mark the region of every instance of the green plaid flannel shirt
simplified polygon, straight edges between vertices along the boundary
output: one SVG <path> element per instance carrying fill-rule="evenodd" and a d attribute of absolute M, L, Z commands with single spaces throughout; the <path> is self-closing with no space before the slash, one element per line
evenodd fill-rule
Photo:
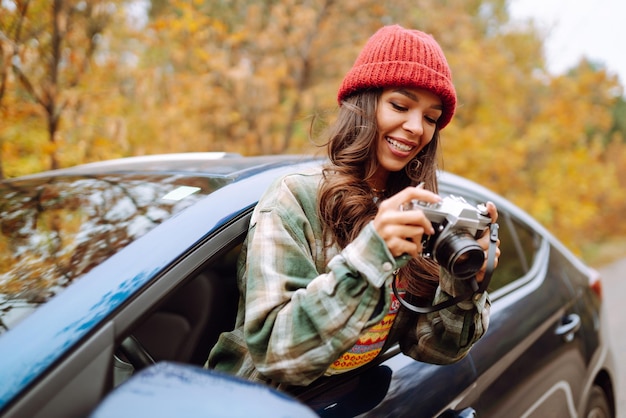
<path fill-rule="evenodd" d="M 389 288 L 395 270 L 406 263 L 406 259 L 393 257 L 370 223 L 363 229 L 355 240 L 344 248 L 324 246 L 317 210 L 317 190 L 322 177 L 320 170 L 284 176 L 270 187 L 255 209 L 238 267 L 239 285 L 241 296 L 235 330 L 222 334 L 209 356 L 207 367 L 282 387 L 307 385 L 324 374 L 330 364 L 354 345 L 361 333 L 381 320 L 389 310 L 390 302 Z M 384 348 L 399 342 L 402 351 L 416 360 L 438 364 L 452 363 L 464 357 L 472 346 L 487 330 L 490 304 L 487 294 L 483 293 L 473 299 L 431 314 L 416 314 L 401 308 Z M 442 270 L 434 303 L 467 292 L 465 281 L 454 280 Z"/>

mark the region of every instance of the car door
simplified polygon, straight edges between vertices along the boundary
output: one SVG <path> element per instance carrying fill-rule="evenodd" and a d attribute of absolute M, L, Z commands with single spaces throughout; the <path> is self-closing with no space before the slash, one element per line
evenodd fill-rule
<path fill-rule="evenodd" d="M 206 269 L 213 268 L 213 287 L 205 288 L 207 298 L 200 301 L 208 305 L 212 303 L 209 321 L 203 323 L 194 347 L 185 354 L 185 361 L 199 363 L 203 362 L 212 343 L 205 338 L 215 338 L 219 332 L 232 326 L 236 310 L 237 294 L 230 291 L 236 286 L 231 271 L 218 271 L 218 267 L 235 266 L 226 256 L 237 252 L 236 247 L 244 238 L 252 208 L 248 209 L 223 222 L 223 227 L 210 235 L 203 241 L 192 246 L 166 270 L 155 274 L 150 284 L 142 288 L 122 306 L 102 322 L 46 374 L 36 382 L 6 410 L 7 416 L 21 416 L 38 417 L 61 416 L 68 417 L 85 416 L 114 385 L 122 383 L 138 369 L 151 363 L 151 357 L 158 361 L 163 356 L 182 351 L 168 349 L 177 341 L 187 345 L 189 333 L 183 335 L 180 331 L 189 328 L 184 322 L 187 318 L 183 315 L 168 316 L 163 320 L 156 320 L 161 325 L 171 323 L 172 327 L 164 326 L 154 332 L 148 347 L 141 347 L 142 340 L 135 337 L 141 333 L 143 337 L 151 334 L 142 327 L 150 324 L 172 297 L 176 298 L 181 290 L 188 295 L 185 288 L 194 282 Z M 147 240 L 156 233 L 171 238 L 171 231 L 157 228 L 146 235 Z M 219 301 L 232 300 L 226 305 L 235 312 L 215 311 L 219 309 Z M 59 296 L 58 301 L 72 300 L 73 290 L 69 289 Z M 119 348 L 126 344 L 126 354 L 140 354 L 131 361 L 123 356 L 124 352 Z M 136 260 L 141 252 L 141 247 L 137 247 L 137 253 L 127 257 Z M 188 300 L 178 306 L 187 309 Z M 138 345 L 127 345 L 136 341 Z"/>
<path fill-rule="evenodd" d="M 121 383 L 139 368 L 144 366 L 141 354 L 130 361 L 125 355 L 145 350 L 155 361 L 169 360 L 182 361 L 174 356 L 173 339 L 179 339 L 177 331 L 169 331 L 169 323 L 173 323 L 173 329 L 182 329 L 179 325 L 184 319 L 178 318 L 173 322 L 172 315 L 181 313 L 181 296 L 185 305 L 190 305 L 191 293 L 197 292 L 195 283 L 204 276 L 208 276 L 213 283 L 210 294 L 204 296 L 205 305 L 214 307 L 207 314 L 209 319 L 203 330 L 203 340 L 196 341 L 192 356 L 184 361 L 199 365 L 203 364 L 219 333 L 232 327 L 237 307 L 237 296 L 231 293 L 236 282 L 235 273 L 235 263 L 247 230 L 251 208 L 208 242 L 197 248 L 129 306 L 117 318 L 118 328 L 127 330 L 122 334 L 135 336 L 141 346 L 126 348 L 132 352 L 118 353 L 122 361 L 116 361 L 116 384 Z M 388 351 L 369 367 L 362 367 L 353 372 L 320 381 L 293 394 L 323 417 L 368 416 L 399 416 L 432 417 L 449 408 L 475 381 L 474 367 L 469 357 L 453 365 L 441 366 L 419 362 L 400 353 L 397 347 Z M 147 309 L 147 304 L 152 304 L 152 309 Z M 164 293 L 169 293 L 170 297 L 163 297 Z M 187 276 L 183 281 L 180 276 Z M 179 282 L 175 287 L 173 281 Z"/>
<path fill-rule="evenodd" d="M 491 321 L 488 333 L 477 343 L 470 353 L 476 368 L 477 375 L 476 388 L 467 400 L 481 417 L 519 416 L 528 417 L 561 417 L 576 416 L 575 397 L 581 393 L 586 367 L 581 353 L 580 318 L 574 307 L 573 296 L 563 280 L 561 261 L 557 252 L 546 239 L 523 221 L 501 210 L 499 222 L 502 245 L 502 256 L 491 287 L 492 305 Z"/>
<path fill-rule="evenodd" d="M 453 365 L 437 365 L 420 362 L 402 354 L 397 347 L 382 355 L 380 361 L 328 380 L 322 379 L 298 394 L 298 398 L 309 406 L 324 418 L 357 416 L 364 417 L 436 417 L 445 412 L 447 417 L 455 417 L 462 410 L 455 407 L 472 386 L 476 377 L 471 359 L 467 357 Z"/>

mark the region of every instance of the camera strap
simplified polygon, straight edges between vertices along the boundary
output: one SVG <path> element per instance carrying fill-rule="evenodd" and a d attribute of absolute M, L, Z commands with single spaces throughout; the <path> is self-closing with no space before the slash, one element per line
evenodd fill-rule
<path fill-rule="evenodd" d="M 395 296 L 402 306 L 411 311 L 417 313 L 429 313 L 438 311 L 449 307 L 469 299 L 475 294 L 485 292 L 490 282 L 495 266 L 495 261 L 498 237 L 498 231 L 499 225 L 495 223 L 490 224 L 489 237 L 490 241 L 487 258 L 487 267 L 482 281 L 479 285 L 475 277 L 470 279 L 470 283 L 472 288 L 470 292 L 449 299 L 434 305 L 426 306 L 420 306 L 410 303 L 400 296 L 397 290 L 397 274 L 392 281 L 392 289 Z"/>

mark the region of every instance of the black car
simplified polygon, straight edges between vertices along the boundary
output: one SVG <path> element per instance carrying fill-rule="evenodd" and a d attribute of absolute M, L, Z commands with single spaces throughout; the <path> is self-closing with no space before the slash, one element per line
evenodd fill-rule
<path fill-rule="evenodd" d="M 529 215 L 501 197 L 465 179 L 445 172 L 439 176 L 441 194 L 460 196 L 474 205 L 491 199 L 498 207 L 502 255 L 490 285 L 492 310 L 489 330 L 464 359 L 453 365 L 439 366 L 418 362 L 401 354 L 398 348 L 391 349 L 369 365 L 330 380 L 315 383 L 292 396 L 201 369 L 219 334 L 233 327 L 238 301 L 235 265 L 254 205 L 271 182 L 283 174 L 322 164 L 323 160 L 305 156 L 242 157 L 230 154 L 194 153 L 130 158 L 97 163 L 3 181 L 0 186 L 0 413 L 4 416 L 172 416 L 164 404 L 176 406 L 188 416 L 268 416 L 280 409 L 270 398 L 289 403 L 290 416 L 446 417 L 465 416 L 494 417 L 615 417 L 616 380 L 613 355 L 609 347 L 600 276 L 571 253 Z M 245 409 L 251 386 L 264 399 Z M 229 387 L 230 398 L 216 388 Z"/>

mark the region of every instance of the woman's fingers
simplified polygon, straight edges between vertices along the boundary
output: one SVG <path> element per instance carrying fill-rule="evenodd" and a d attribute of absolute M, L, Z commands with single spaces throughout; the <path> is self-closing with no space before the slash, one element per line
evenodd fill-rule
<path fill-rule="evenodd" d="M 413 200 L 417 200 L 434 203 L 440 200 L 439 196 L 420 187 L 409 187 L 382 202 L 374 221 L 374 228 L 385 242 L 393 256 L 397 257 L 406 254 L 416 257 L 421 253 L 422 247 L 421 243 L 424 234 L 430 235 L 434 233 L 434 229 L 422 210 L 403 210 L 402 206 Z"/>
<path fill-rule="evenodd" d="M 423 227 L 410 225 L 400 225 L 396 224 L 387 226 L 382 233 L 381 236 L 385 241 L 390 251 L 394 257 L 398 257 L 404 254 L 408 254 L 415 258 L 420 255 L 422 251 L 422 240 L 425 232 Z"/>
<path fill-rule="evenodd" d="M 387 212 L 375 218 L 374 225 L 379 235 L 385 242 L 390 251 L 394 257 L 398 257 L 406 253 L 416 257 L 421 251 L 421 242 L 425 229 L 416 218 L 419 218 L 419 215 L 411 217 L 401 216 L 404 214 L 396 214 Z"/>
<path fill-rule="evenodd" d="M 477 241 L 483 249 L 485 253 L 485 260 L 481 269 L 476 275 L 477 282 L 482 282 L 487 268 L 488 258 L 488 254 L 489 248 L 491 244 L 490 237 L 490 232 L 488 228 L 483 234 Z M 494 224 L 498 218 L 498 213 L 495 204 L 491 202 L 486 202 L 487 210 L 492 221 Z M 497 267 L 501 253 L 500 246 L 500 240 L 498 239 L 496 243 L 496 249 L 493 268 Z"/>
<path fill-rule="evenodd" d="M 415 200 L 433 203 L 441 201 L 441 197 L 434 193 L 425 189 L 421 185 L 414 187 L 408 187 L 392 196 L 381 203 L 381 207 L 384 204 L 395 208 L 397 209 L 413 200 Z"/>
<path fill-rule="evenodd" d="M 490 201 L 486 203 L 487 210 L 491 219 L 493 223 L 497 222 L 498 217 L 498 213 L 497 208 L 494 203 Z"/>

